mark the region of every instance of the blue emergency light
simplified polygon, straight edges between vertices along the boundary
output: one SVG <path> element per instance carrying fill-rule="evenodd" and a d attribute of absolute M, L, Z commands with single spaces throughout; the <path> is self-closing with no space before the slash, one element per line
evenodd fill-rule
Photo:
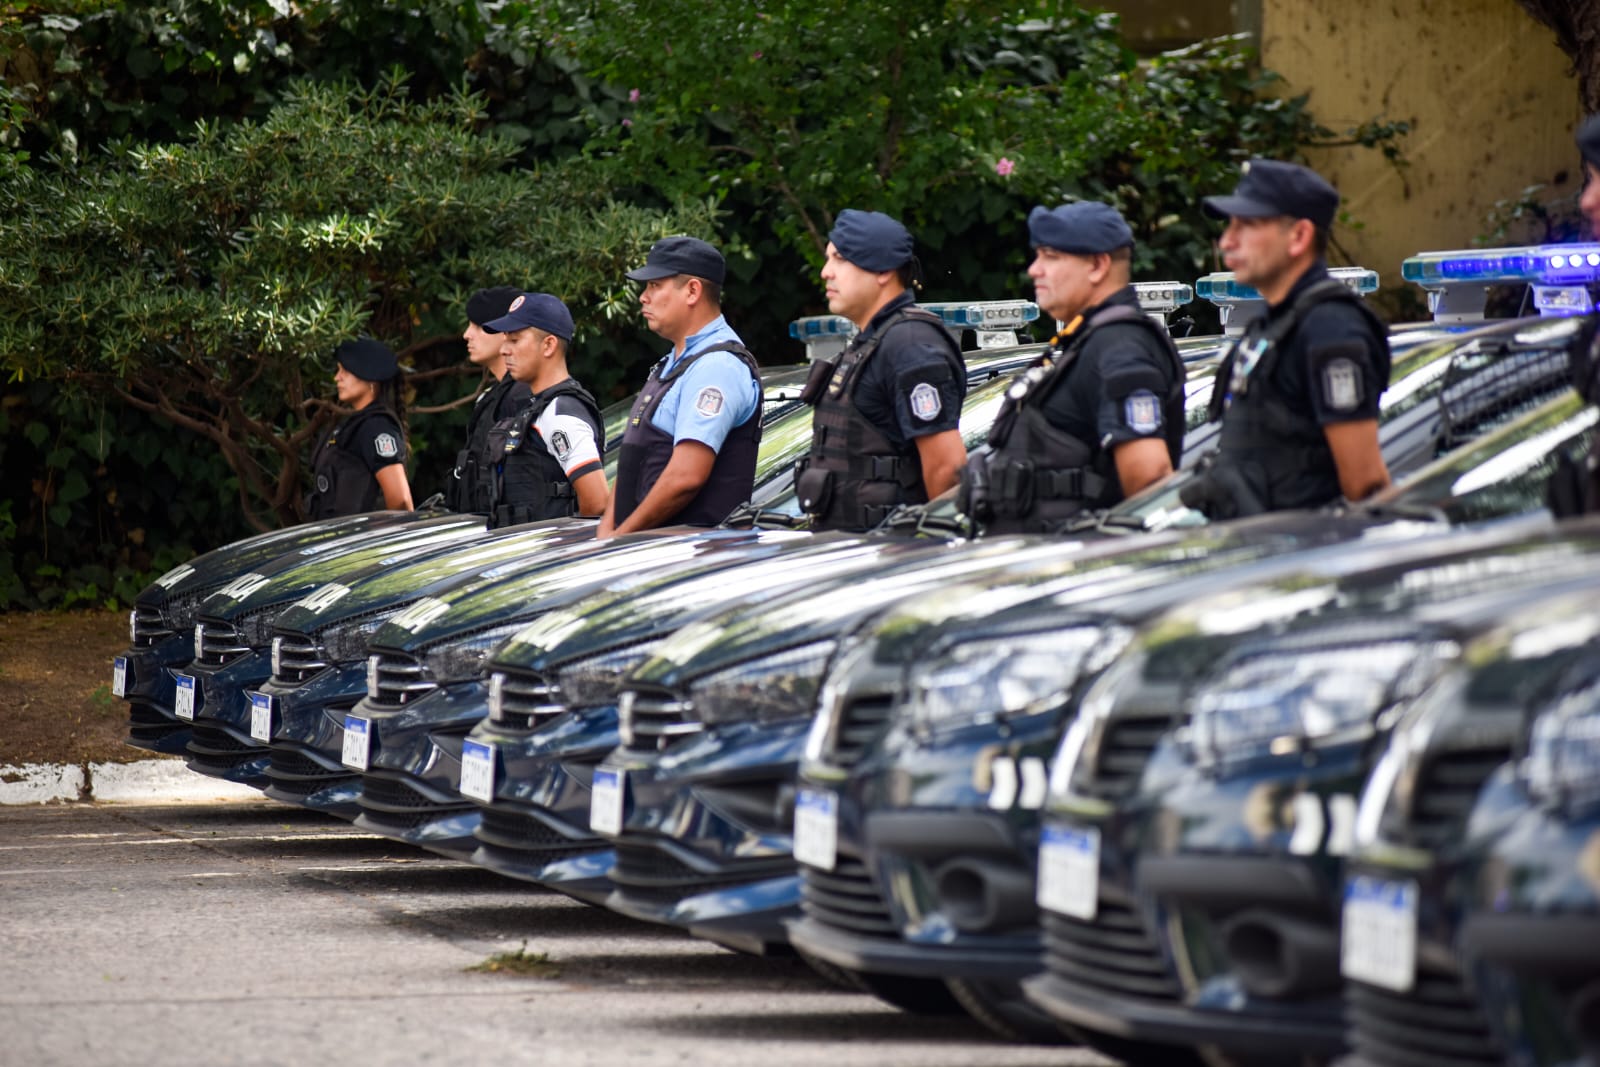
<path fill-rule="evenodd" d="M 946 327 L 958 335 L 965 329 L 974 329 L 978 348 L 1008 347 L 1019 343 L 1016 331 L 1037 319 L 1040 313 L 1038 305 L 1031 301 L 988 301 L 984 302 L 936 302 L 919 305 L 940 316 Z"/>
<path fill-rule="evenodd" d="M 805 316 L 789 323 L 789 336 L 804 343 L 808 360 L 830 356 L 842 350 L 857 330 L 856 326 L 845 317 L 836 315 Z"/>
<path fill-rule="evenodd" d="M 1489 285 L 1526 283 L 1533 287 L 1534 303 L 1542 315 L 1567 315 L 1588 313 L 1595 307 L 1587 286 L 1600 280 L 1600 244 L 1587 244 L 1517 247 L 1496 249 L 1429 252 L 1408 258 L 1402 265 L 1402 277 L 1428 291 L 1430 309 L 1438 322 L 1482 320 Z"/>
<path fill-rule="evenodd" d="M 1167 314 L 1182 306 L 1192 302 L 1194 298 L 1194 289 L 1186 284 L 1173 281 L 1160 281 L 1156 282 L 1135 282 L 1134 287 L 1142 310 L 1150 314 Z"/>
<path fill-rule="evenodd" d="M 1264 307 L 1265 301 L 1254 287 L 1239 282 L 1232 272 L 1217 272 L 1200 277 L 1195 284 L 1195 290 L 1198 295 L 1218 306 L 1221 320 L 1226 332 L 1232 334 L 1241 333 L 1245 323 L 1256 316 Z M 1363 297 L 1376 291 L 1379 285 L 1378 272 L 1359 267 L 1329 268 L 1330 276 Z"/>

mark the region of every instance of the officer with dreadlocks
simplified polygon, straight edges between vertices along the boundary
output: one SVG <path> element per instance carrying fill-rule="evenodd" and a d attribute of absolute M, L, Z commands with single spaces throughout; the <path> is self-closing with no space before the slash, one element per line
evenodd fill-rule
<path fill-rule="evenodd" d="M 1205 198 L 1206 213 L 1229 220 L 1218 246 L 1238 281 L 1255 288 L 1268 304 L 1265 314 L 1251 322 L 1221 364 L 1210 415 L 1222 421 L 1218 447 L 1198 479 L 1182 489 L 1182 501 L 1217 520 L 1286 509 L 1318 507 L 1340 499 L 1361 500 L 1390 484 L 1378 439 L 1379 398 L 1389 379 L 1391 359 L 1384 326 L 1356 295 L 1328 275 L 1325 262 L 1328 233 L 1339 203 L 1338 191 L 1310 169 L 1283 161 L 1249 161 L 1232 195 Z"/>
<path fill-rule="evenodd" d="M 911 290 L 918 273 L 911 236 L 899 222 L 884 214 L 848 209 L 840 212 L 832 230 L 821 275 L 830 310 L 851 320 L 860 330 L 835 363 L 818 362 L 801 397 L 814 406 L 812 450 L 803 460 L 796 488 L 803 509 L 812 516 L 812 529 L 866 530 L 876 525 L 899 505 L 922 503 L 956 485 L 966 452 L 957 425 L 966 390 L 966 371 L 959 347 L 938 317 L 916 305 Z"/>
<path fill-rule="evenodd" d="M 488 377 L 476 398 L 469 417 L 464 446 L 459 452 L 445 489 L 446 506 L 459 513 L 490 514 L 494 469 L 499 459 L 487 452 L 487 435 L 496 422 L 513 416 L 532 398 L 528 385 L 508 375 L 502 349 L 505 339 L 497 332 L 486 328 L 486 324 L 505 316 L 512 301 L 523 294 L 514 287 L 494 287 L 475 291 L 466 302 L 468 323 L 462 335 L 470 362 L 482 368 Z"/>
<path fill-rule="evenodd" d="M 1064 325 L 1043 355 L 1013 383 L 989 436 L 989 450 L 974 453 L 963 472 L 959 505 L 989 533 L 1040 532 L 1054 529 L 1082 510 L 1108 506 L 1169 475 L 1180 458 L 1184 429 L 1184 369 L 1167 331 L 1143 313 L 1130 280 L 1133 233 L 1121 214 L 1108 204 L 1084 201 L 1050 209 L 1035 207 L 1027 220 L 1035 257 L 1029 269 L 1039 307 Z"/>
<path fill-rule="evenodd" d="M 497 421 L 486 435 L 487 450 L 495 463 L 491 473 L 490 528 L 579 514 L 598 517 L 606 510 L 610 497 L 603 468 L 604 428 L 595 400 L 568 371 L 567 358 L 575 323 L 561 299 L 544 293 L 522 293 L 512 301 L 505 315 L 485 325 L 503 336 L 503 353 L 509 375 L 529 388 L 531 398 L 510 417 Z"/>
<path fill-rule="evenodd" d="M 1558 517 L 1600 513 L 1600 437 L 1596 437 L 1584 457 L 1560 456 L 1548 487 L 1549 505 Z M 1579 208 L 1592 234 L 1600 240 L 1600 114 L 1585 119 L 1578 128 L 1575 138 L 1582 158 L 1585 183 L 1579 199 Z M 1575 338 L 1570 349 L 1570 370 L 1574 388 L 1590 404 L 1600 405 L 1600 317 L 1593 315 Z"/>

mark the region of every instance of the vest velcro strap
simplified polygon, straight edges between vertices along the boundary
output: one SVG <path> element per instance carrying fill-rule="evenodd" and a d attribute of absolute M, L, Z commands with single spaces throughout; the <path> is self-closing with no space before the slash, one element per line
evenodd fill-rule
<path fill-rule="evenodd" d="M 863 528 L 870 530 L 879 525 L 897 509 L 899 505 L 862 505 L 859 509 Z"/>
<path fill-rule="evenodd" d="M 892 456 L 873 456 L 867 458 L 870 472 L 869 477 L 874 480 L 891 481 L 899 480 L 904 467 L 900 458 Z"/>
<path fill-rule="evenodd" d="M 1085 468 L 1073 468 L 1064 470 L 1034 470 L 1032 482 L 1032 495 L 1036 500 L 1053 499 L 1099 499 L 1108 485 L 1104 478 Z"/>

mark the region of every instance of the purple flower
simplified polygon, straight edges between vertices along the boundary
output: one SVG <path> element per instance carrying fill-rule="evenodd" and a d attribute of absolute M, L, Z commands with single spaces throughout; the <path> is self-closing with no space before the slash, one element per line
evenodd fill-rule
<path fill-rule="evenodd" d="M 635 103 L 639 101 L 640 97 L 640 91 L 638 88 L 634 88 L 629 91 L 628 97 L 629 103 Z"/>
<path fill-rule="evenodd" d="M 623 118 L 621 121 L 621 125 L 624 127 L 630 127 L 633 125 L 633 121 L 629 118 Z"/>
<path fill-rule="evenodd" d="M 994 169 L 997 174 L 1002 177 L 1007 177 L 1015 170 L 1015 162 L 1006 157 L 1001 157 L 995 165 Z"/>
<path fill-rule="evenodd" d="M 761 51 L 755 51 L 752 55 L 752 59 L 758 60 L 763 58 L 764 53 Z"/>

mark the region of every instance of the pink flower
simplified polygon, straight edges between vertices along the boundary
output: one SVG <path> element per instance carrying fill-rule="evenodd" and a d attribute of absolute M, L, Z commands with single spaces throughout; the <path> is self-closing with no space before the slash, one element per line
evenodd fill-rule
<path fill-rule="evenodd" d="M 1002 177 L 1007 177 L 1015 170 L 1015 162 L 1006 157 L 1001 157 L 995 165 L 994 169 L 997 174 Z"/>
<path fill-rule="evenodd" d="M 752 59 L 758 60 L 763 58 L 764 53 L 761 51 L 755 51 L 752 55 Z"/>
<path fill-rule="evenodd" d="M 628 97 L 629 103 L 635 103 L 639 101 L 640 97 L 640 91 L 637 87 L 630 90 Z"/>
<path fill-rule="evenodd" d="M 625 118 L 621 120 L 621 125 L 624 127 L 630 127 L 633 125 L 633 121 L 629 118 Z"/>

